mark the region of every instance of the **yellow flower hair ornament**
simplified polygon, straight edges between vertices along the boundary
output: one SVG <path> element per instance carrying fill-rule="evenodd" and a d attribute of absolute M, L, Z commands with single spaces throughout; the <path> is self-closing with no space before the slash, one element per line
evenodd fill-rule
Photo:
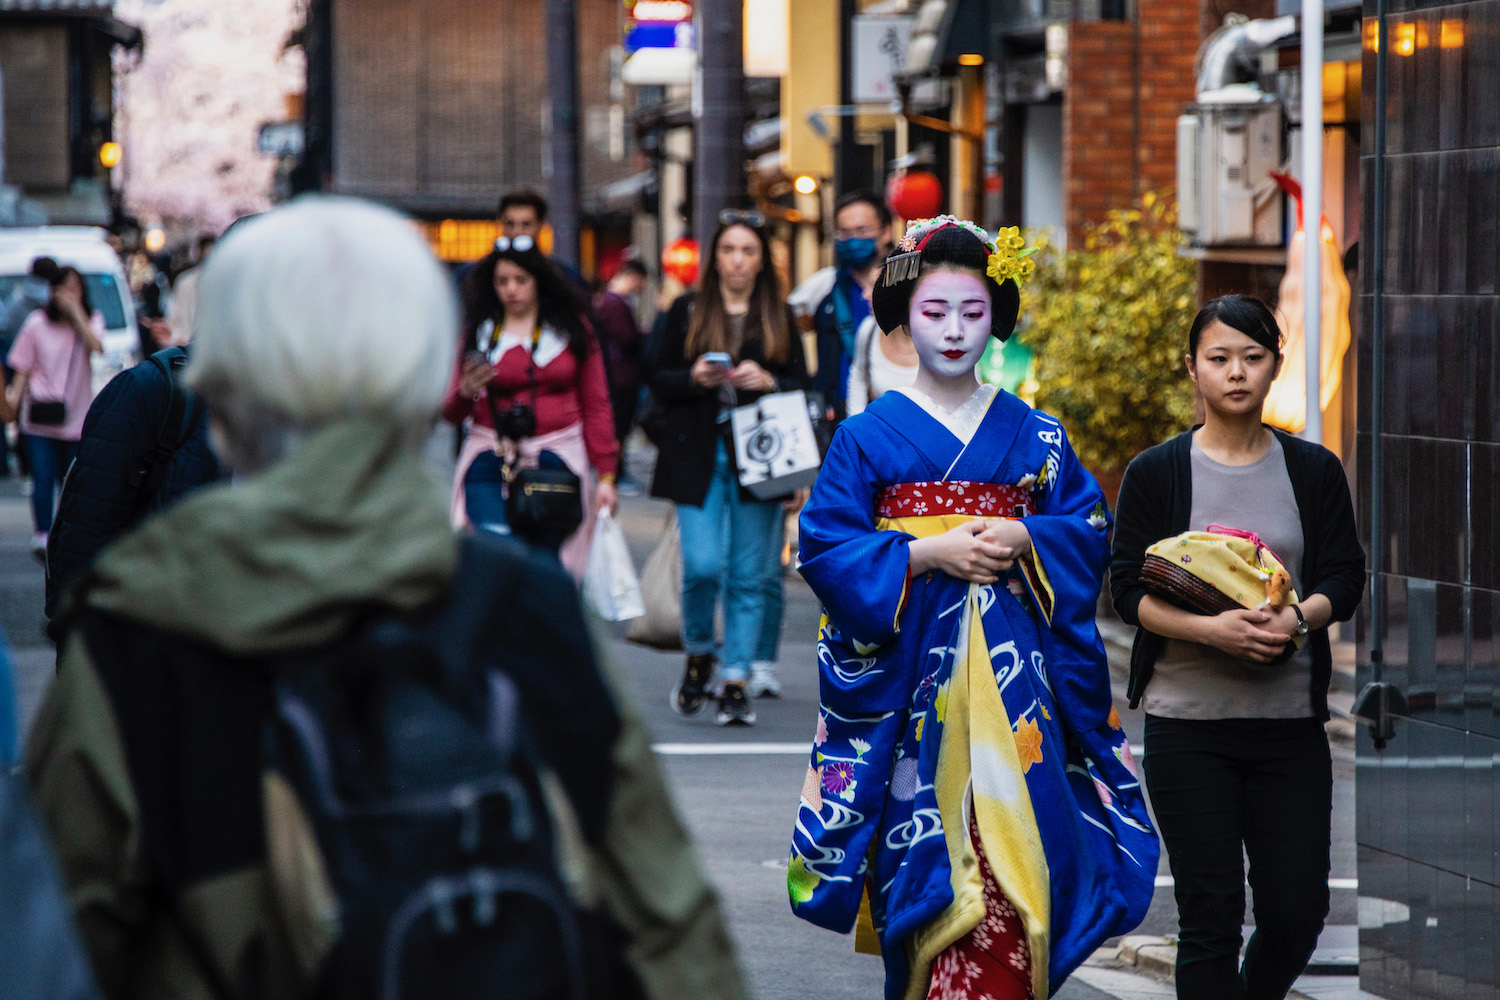
<path fill-rule="evenodd" d="M 998 229 L 987 264 L 987 275 L 997 282 L 1012 280 L 1019 284 L 1030 278 L 1035 271 L 1036 263 L 1031 257 L 1038 251 L 1037 247 L 1026 248 L 1017 226 Z"/>

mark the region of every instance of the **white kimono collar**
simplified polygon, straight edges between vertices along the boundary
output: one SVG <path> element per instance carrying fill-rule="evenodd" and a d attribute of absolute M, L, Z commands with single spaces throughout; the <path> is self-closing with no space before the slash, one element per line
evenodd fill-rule
<path fill-rule="evenodd" d="M 973 394 L 963 403 L 951 412 L 944 410 L 926 394 L 910 386 L 894 388 L 890 391 L 904 394 L 952 433 L 964 445 L 969 444 L 981 423 L 997 391 L 996 386 L 989 384 L 978 384 Z"/>

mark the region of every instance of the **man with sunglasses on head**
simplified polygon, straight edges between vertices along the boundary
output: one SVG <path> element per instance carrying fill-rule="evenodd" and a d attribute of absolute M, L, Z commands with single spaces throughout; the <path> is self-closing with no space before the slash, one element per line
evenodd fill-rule
<path fill-rule="evenodd" d="M 813 389 L 821 395 L 835 420 L 843 419 L 856 337 L 861 323 L 872 313 L 867 296 L 893 243 L 892 214 L 879 194 L 872 191 L 860 190 L 847 193 L 838 199 L 834 214 L 834 266 L 820 270 L 797 287 L 788 300 L 797 316 L 800 329 L 816 331 L 818 369 L 812 379 Z"/>

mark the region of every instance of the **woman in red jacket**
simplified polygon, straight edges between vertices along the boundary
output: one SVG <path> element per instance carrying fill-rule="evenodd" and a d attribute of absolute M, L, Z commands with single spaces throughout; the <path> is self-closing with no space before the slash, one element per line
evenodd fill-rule
<path fill-rule="evenodd" d="M 443 403 L 443 417 L 453 424 L 467 424 L 468 433 L 459 457 L 453 495 L 454 526 L 508 533 L 501 469 L 508 462 L 525 466 L 565 464 L 582 482 L 585 515 L 581 527 L 562 543 L 559 556 L 575 578 L 581 578 L 597 511 L 616 509 L 615 479 L 619 452 L 600 347 L 585 317 L 585 305 L 568 282 L 528 236 L 497 239 L 495 249 L 473 267 L 465 284 L 463 347 Z"/>

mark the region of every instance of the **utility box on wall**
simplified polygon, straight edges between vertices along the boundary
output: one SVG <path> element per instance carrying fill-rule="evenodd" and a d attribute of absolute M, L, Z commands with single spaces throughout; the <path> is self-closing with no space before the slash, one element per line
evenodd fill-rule
<path fill-rule="evenodd" d="M 1252 86 L 1236 85 L 1203 94 L 1178 121 L 1177 169 L 1181 227 L 1196 246 L 1279 246 L 1284 243 L 1283 196 L 1269 175 L 1282 165 L 1282 113 L 1276 98 Z"/>

